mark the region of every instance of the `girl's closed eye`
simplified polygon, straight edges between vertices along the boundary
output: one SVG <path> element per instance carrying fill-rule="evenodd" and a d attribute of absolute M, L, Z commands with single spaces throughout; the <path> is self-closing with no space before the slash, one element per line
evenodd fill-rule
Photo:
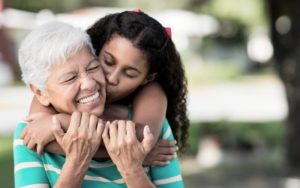
<path fill-rule="evenodd" d="M 115 64 L 111 61 L 109 61 L 104 59 L 104 63 L 108 66 L 113 66 Z"/>
<path fill-rule="evenodd" d="M 134 78 L 139 76 L 139 72 L 135 71 L 137 70 L 132 69 L 128 69 L 124 71 L 126 76 L 130 78 Z"/>

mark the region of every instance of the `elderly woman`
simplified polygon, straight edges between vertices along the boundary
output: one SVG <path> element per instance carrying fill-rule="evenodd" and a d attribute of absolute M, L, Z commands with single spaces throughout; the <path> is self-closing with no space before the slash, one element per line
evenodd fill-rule
<path fill-rule="evenodd" d="M 30 33 L 22 43 L 19 53 L 19 61 L 24 82 L 28 85 L 40 103 L 46 106 L 50 105 L 59 113 L 72 114 L 70 125 L 68 131 L 64 132 L 55 116 L 53 118 L 53 132 L 57 141 L 65 152 L 65 157 L 58 154 L 46 153 L 40 156 L 23 145 L 20 135 L 27 123 L 19 123 L 15 132 L 14 145 L 15 180 L 15 187 L 104 187 L 126 186 L 131 187 L 153 187 L 152 183 L 147 176 L 142 167 L 142 161 L 150 150 L 153 143 L 153 137 L 147 126 L 144 130 L 144 140 L 139 143 L 136 137 L 134 124 L 129 121 L 116 121 L 104 124 L 102 120 L 97 118 L 103 113 L 106 96 L 104 76 L 99 63 L 93 52 L 88 35 L 83 31 L 66 24 L 54 22 L 43 25 Z M 92 161 L 92 157 L 101 143 L 101 136 L 111 158 L 115 165 L 109 161 L 103 162 Z"/>

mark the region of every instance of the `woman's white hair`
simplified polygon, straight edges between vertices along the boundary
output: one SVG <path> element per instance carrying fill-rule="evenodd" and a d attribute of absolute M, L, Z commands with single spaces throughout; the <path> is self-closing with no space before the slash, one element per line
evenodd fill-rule
<path fill-rule="evenodd" d="M 29 33 L 23 41 L 20 47 L 18 55 L 19 57 L 19 63 L 21 68 L 23 81 L 28 85 L 31 84 L 42 90 L 44 90 L 46 86 L 46 82 L 49 75 L 49 70 L 52 66 L 65 61 L 77 53 L 82 49 L 86 47 L 90 48 L 92 53 L 94 53 L 90 39 L 87 33 L 79 28 L 74 27 L 68 24 L 59 22 L 50 22 L 41 26 Z"/>

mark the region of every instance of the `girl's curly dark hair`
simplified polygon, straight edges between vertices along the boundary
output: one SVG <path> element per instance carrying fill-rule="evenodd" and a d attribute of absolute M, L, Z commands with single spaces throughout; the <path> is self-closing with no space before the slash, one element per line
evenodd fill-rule
<path fill-rule="evenodd" d="M 163 26 L 157 21 L 143 12 L 138 12 L 126 11 L 120 13 L 110 14 L 99 20 L 93 25 L 87 31 L 91 38 L 92 43 L 95 49 L 96 54 L 99 54 L 104 44 L 106 43 L 116 34 L 129 40 L 133 43 L 133 45 L 145 53 L 150 65 L 149 74 L 153 73 L 157 73 L 156 80 L 163 88 L 168 100 L 167 113 L 167 117 L 181 152 L 187 146 L 187 142 L 189 122 L 187 115 L 187 81 L 179 53 L 177 51 L 173 42 Z"/>

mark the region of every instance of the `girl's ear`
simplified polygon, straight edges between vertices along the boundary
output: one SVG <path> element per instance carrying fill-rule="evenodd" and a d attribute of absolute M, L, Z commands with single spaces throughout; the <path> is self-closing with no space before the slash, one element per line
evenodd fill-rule
<path fill-rule="evenodd" d="M 34 94 L 40 103 L 45 106 L 49 106 L 50 104 L 50 102 L 46 94 L 46 92 L 39 89 L 35 86 L 31 84 L 29 85 L 31 90 Z"/>
<path fill-rule="evenodd" d="M 144 81 L 143 81 L 142 85 L 144 85 L 150 82 L 154 81 L 157 76 L 157 73 L 154 73 L 147 75 Z"/>

